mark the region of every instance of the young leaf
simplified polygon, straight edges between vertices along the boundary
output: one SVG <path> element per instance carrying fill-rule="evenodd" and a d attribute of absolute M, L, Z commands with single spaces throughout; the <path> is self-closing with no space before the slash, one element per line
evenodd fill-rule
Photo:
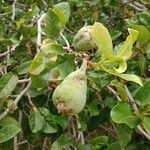
<path fill-rule="evenodd" d="M 118 56 L 125 60 L 129 58 L 130 57 L 132 53 L 132 49 L 133 45 L 136 40 L 138 36 L 138 31 L 134 30 L 129 28 L 128 30 L 130 35 L 128 36 L 126 40 L 121 46 L 117 55 Z"/>
<path fill-rule="evenodd" d="M 32 132 L 35 133 L 41 130 L 43 127 L 45 123 L 44 117 L 42 116 L 38 110 L 34 111 L 31 111 L 29 117 L 29 124 Z"/>
<path fill-rule="evenodd" d="M 94 23 L 91 34 L 92 34 L 92 37 L 94 41 L 98 47 L 98 49 L 102 51 L 102 54 L 103 58 L 107 58 L 112 55 L 113 46 L 112 44 L 112 40 L 108 31 L 106 27 L 104 27 L 101 23 L 95 22 L 97 23 Z"/>
<path fill-rule="evenodd" d="M 0 128 L 1 126 L 0 131 L 0 143 L 2 143 L 6 141 L 7 141 L 12 138 L 20 132 L 21 130 L 19 123 L 14 119 L 10 117 L 7 117 L 3 119 L 0 123 Z"/>
<path fill-rule="evenodd" d="M 112 68 L 118 73 L 122 73 L 126 71 L 127 67 L 126 61 L 120 57 L 116 56 L 112 56 L 108 57 L 108 58 L 107 62 L 108 60 L 108 65 L 111 66 L 112 64 Z M 116 68 L 116 65 L 120 67 Z"/>
<path fill-rule="evenodd" d="M 29 70 L 30 74 L 35 75 L 39 75 L 44 69 L 44 61 L 43 63 L 44 53 L 41 51 L 39 51 L 36 55 L 32 62 Z"/>
<path fill-rule="evenodd" d="M 125 89 L 122 83 L 118 82 L 117 80 L 113 80 L 111 83 L 111 85 L 113 85 L 117 90 L 117 91 L 119 94 L 122 100 L 122 101 L 126 101 L 127 102 L 128 101 L 128 97 L 126 93 Z"/>
<path fill-rule="evenodd" d="M 133 25 L 135 24 L 131 25 L 131 27 L 139 32 L 139 36 L 138 36 L 137 40 L 140 44 L 144 44 L 145 43 L 149 40 L 150 40 L 150 32 L 145 26 L 141 25 Z"/>
<path fill-rule="evenodd" d="M 126 103 L 123 103 L 119 102 L 116 106 L 115 105 L 111 111 L 111 115 L 110 113 L 112 119 L 114 122 L 119 124 L 123 123 L 127 125 L 131 128 L 135 128 L 140 122 L 140 119 L 137 117 L 133 115 L 132 114 L 130 105 Z"/>
<path fill-rule="evenodd" d="M 60 33 L 60 23 L 59 18 L 55 12 L 51 9 L 49 9 L 46 15 L 45 22 L 45 33 L 48 38 L 54 39 L 58 37 Z"/>
<path fill-rule="evenodd" d="M 110 74 L 112 74 L 121 78 L 128 81 L 132 81 L 140 85 L 141 86 L 143 86 L 141 79 L 137 76 L 132 74 L 122 74 L 115 71 L 117 70 L 106 68 L 107 67 L 103 65 L 99 63 L 99 64 L 96 65 L 97 68 L 101 70 L 103 70 Z"/>
<path fill-rule="evenodd" d="M 12 92 L 16 86 L 17 85 L 18 77 L 12 74 L 13 73 L 8 73 L 4 75 L 3 75 L 1 79 L 0 80 L 0 98 L 2 98 L 6 96 Z"/>

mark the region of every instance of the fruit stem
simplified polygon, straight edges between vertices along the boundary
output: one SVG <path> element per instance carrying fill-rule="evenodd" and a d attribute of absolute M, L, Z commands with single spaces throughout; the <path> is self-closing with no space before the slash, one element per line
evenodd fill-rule
<path fill-rule="evenodd" d="M 87 61 L 84 57 L 82 64 L 80 68 L 81 69 L 84 71 L 86 71 L 87 67 Z"/>

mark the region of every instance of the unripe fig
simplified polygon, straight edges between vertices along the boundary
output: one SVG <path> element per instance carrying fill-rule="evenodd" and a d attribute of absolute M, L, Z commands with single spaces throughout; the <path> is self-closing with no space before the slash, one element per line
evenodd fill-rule
<path fill-rule="evenodd" d="M 85 105 L 86 101 L 87 83 L 86 75 L 85 74 L 85 70 L 79 69 L 78 69 L 67 76 L 62 82 L 55 90 L 52 97 L 54 105 L 55 105 L 58 110 L 58 113 L 60 113 L 71 116 L 74 115 L 78 114 L 82 110 Z"/>
<path fill-rule="evenodd" d="M 91 34 L 92 26 L 84 26 L 86 27 L 82 27 L 75 36 L 74 38 L 73 45 L 75 49 L 75 50 L 80 51 L 87 51 L 92 49 L 95 48 L 95 44 L 92 38 Z"/>

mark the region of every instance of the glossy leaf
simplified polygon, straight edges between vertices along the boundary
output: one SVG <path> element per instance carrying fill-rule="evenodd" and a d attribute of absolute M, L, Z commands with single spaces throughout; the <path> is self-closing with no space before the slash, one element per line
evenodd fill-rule
<path fill-rule="evenodd" d="M 98 49 L 102 51 L 102 56 L 105 58 L 107 58 L 112 55 L 112 48 L 113 50 L 112 40 L 108 31 L 106 27 L 104 27 L 101 23 L 95 22 L 97 23 L 94 23 L 91 34 L 92 34 L 92 37 L 94 41 L 98 47 Z"/>
<path fill-rule="evenodd" d="M 130 35 L 128 36 L 126 40 L 121 46 L 118 52 L 117 56 L 118 56 L 125 60 L 129 58 L 132 54 L 132 49 L 133 45 L 136 40 L 138 36 L 138 31 L 134 30 L 129 28 L 128 30 Z"/>
<path fill-rule="evenodd" d="M 18 81 L 18 77 L 12 74 L 13 73 L 8 73 L 4 75 L 3 75 L 1 79 L 0 80 L 0 98 L 2 98 L 6 96 L 12 92 L 16 86 Z"/>

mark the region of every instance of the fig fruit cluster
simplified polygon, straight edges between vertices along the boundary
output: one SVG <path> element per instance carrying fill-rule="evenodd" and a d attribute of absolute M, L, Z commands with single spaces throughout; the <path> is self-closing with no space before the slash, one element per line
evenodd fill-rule
<path fill-rule="evenodd" d="M 86 71 L 81 69 L 79 69 L 69 74 L 55 90 L 52 97 L 54 105 L 58 109 L 58 113 L 62 113 L 62 114 L 70 116 L 78 114 L 84 108 L 86 101 L 87 83 L 86 74 L 85 76 Z"/>

